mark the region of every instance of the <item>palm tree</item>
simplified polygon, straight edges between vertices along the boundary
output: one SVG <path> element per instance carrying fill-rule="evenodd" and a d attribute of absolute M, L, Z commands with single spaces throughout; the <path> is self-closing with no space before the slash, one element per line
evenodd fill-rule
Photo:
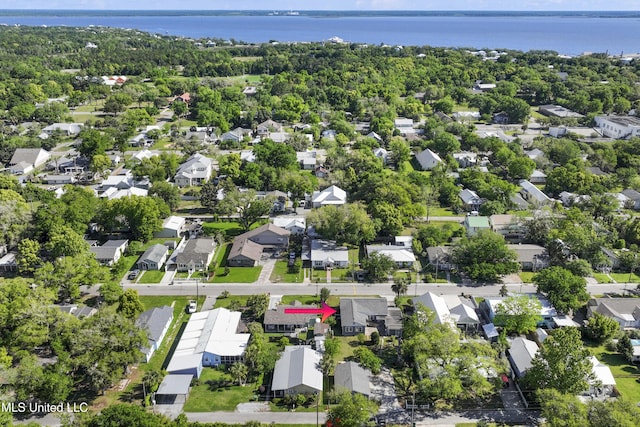
<path fill-rule="evenodd" d="M 246 380 L 248 376 L 248 368 L 244 363 L 236 362 L 230 367 L 229 371 L 232 376 L 237 379 L 238 385 L 243 386 L 246 384 Z"/>
<path fill-rule="evenodd" d="M 404 294 L 408 291 L 408 279 L 406 278 L 396 278 L 395 280 L 394 278 L 394 283 L 391 287 L 392 291 L 395 292 L 398 297 L 399 297 Z"/>

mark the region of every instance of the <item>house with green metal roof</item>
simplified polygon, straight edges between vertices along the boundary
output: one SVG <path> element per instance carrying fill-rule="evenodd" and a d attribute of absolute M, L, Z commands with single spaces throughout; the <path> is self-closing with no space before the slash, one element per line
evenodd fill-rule
<path fill-rule="evenodd" d="M 465 218 L 464 225 L 468 236 L 474 236 L 482 230 L 490 230 L 489 218 L 485 216 L 472 216 L 470 215 Z"/>

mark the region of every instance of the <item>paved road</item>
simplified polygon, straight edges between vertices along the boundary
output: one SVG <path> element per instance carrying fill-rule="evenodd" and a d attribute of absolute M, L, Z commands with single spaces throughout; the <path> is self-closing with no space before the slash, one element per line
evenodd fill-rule
<path fill-rule="evenodd" d="M 265 292 L 277 295 L 294 295 L 301 294 L 316 295 L 316 283 L 278 283 L 266 284 L 254 283 L 250 284 L 240 283 L 198 283 L 198 291 L 199 295 L 219 295 L 224 289 L 235 295 L 248 295 Z M 502 285 L 465 286 L 452 283 L 432 284 L 419 283 L 418 285 L 414 284 L 409 285 L 407 295 L 412 296 L 432 292 L 438 294 L 468 294 L 479 297 L 493 296 L 498 295 Z M 391 290 L 391 283 L 374 284 L 354 283 L 334 283 L 328 284 L 320 284 L 319 286 L 329 288 L 333 295 L 378 295 L 388 297 L 396 296 Z M 136 289 L 140 295 L 164 295 L 187 296 L 196 294 L 196 282 L 176 281 L 174 285 L 148 284 L 123 284 L 124 289 Z M 592 294 L 615 293 L 622 293 L 627 289 L 635 288 L 638 284 L 587 284 L 587 291 Z M 521 284 L 506 284 L 507 289 L 513 293 L 531 293 L 536 291 L 534 284 Z M 96 287 L 92 287 L 88 293 L 97 293 Z"/>
<path fill-rule="evenodd" d="M 190 422 L 220 422 L 234 424 L 243 424 L 252 421 L 258 421 L 264 424 L 268 423 L 283 424 L 304 424 L 311 425 L 316 424 L 316 412 L 266 412 L 250 413 L 228 412 L 209 412 L 207 413 L 186 413 L 187 417 Z M 321 411 L 318 415 L 318 421 L 323 424 L 326 419 L 326 414 Z"/>

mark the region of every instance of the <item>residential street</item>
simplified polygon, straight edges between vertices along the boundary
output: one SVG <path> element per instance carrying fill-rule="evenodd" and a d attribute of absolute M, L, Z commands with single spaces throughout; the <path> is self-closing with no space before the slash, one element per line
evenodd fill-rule
<path fill-rule="evenodd" d="M 277 295 L 316 294 L 316 283 L 270 283 L 266 287 L 257 282 L 252 284 L 240 283 L 198 283 L 198 294 L 218 296 L 224 289 L 236 295 L 248 295 L 266 292 Z M 409 287 L 407 295 L 419 295 L 429 292 L 440 294 L 467 294 L 479 297 L 493 296 L 498 295 L 501 285 L 465 286 L 452 283 L 430 284 L 421 283 L 417 285 L 413 283 Z M 374 284 L 358 283 L 338 283 L 334 282 L 330 284 L 321 284 L 317 286 L 329 288 L 333 295 L 377 295 L 394 298 L 395 294 L 391 290 L 391 283 L 378 283 Z M 196 281 L 175 281 L 174 285 L 150 284 L 123 284 L 123 289 L 136 289 L 140 295 L 166 295 L 187 296 L 196 294 Z M 632 289 L 636 287 L 637 283 L 627 284 L 587 284 L 587 291 L 593 295 L 608 293 L 622 293 L 627 289 Z M 536 289 L 533 284 L 518 284 L 506 284 L 508 291 L 515 293 L 534 293 Z M 97 293 L 97 287 L 82 290 L 91 293 Z"/>

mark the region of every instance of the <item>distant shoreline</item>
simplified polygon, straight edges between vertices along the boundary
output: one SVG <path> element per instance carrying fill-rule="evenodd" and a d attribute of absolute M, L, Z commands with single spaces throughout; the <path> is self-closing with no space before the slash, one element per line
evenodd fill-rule
<path fill-rule="evenodd" d="M 405 17 L 410 16 L 417 17 L 421 16 L 428 17 L 551 17 L 610 18 L 640 18 L 640 11 L 500 11 L 496 10 L 486 11 L 459 10 L 443 11 L 405 10 L 364 11 L 346 10 L 342 11 L 314 10 L 294 10 L 299 14 L 292 16 L 289 10 L 268 9 L 262 10 L 110 10 L 62 9 L 0 9 L 0 16 L 267 16 L 277 12 L 273 17 L 289 17 L 293 18 L 297 16 L 318 17 Z"/>

